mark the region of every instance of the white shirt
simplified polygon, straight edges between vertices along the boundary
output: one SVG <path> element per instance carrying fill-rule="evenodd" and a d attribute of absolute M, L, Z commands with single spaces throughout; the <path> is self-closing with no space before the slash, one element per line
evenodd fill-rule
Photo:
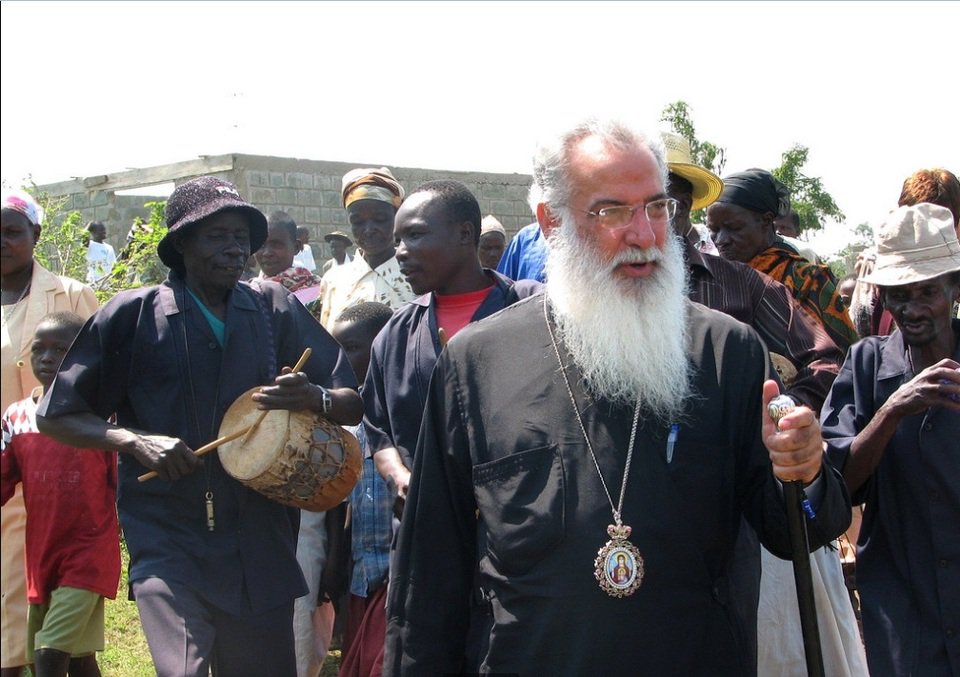
<path fill-rule="evenodd" d="M 96 242 L 91 240 L 88 247 L 87 258 L 88 267 L 87 280 L 88 283 L 95 283 L 109 275 L 116 261 L 116 255 L 113 247 L 109 244 Z"/>
<path fill-rule="evenodd" d="M 395 310 L 416 296 L 400 272 L 397 260 L 393 256 L 373 270 L 358 251 L 351 262 L 329 270 L 322 278 L 320 295 L 322 300 L 320 323 L 329 331 L 339 314 L 348 307 L 362 302 L 373 301 L 380 302 Z"/>
<path fill-rule="evenodd" d="M 313 255 L 311 246 L 307 243 L 295 256 L 293 262 L 293 267 L 302 267 L 307 269 L 312 272 L 316 272 L 317 266 Z"/>

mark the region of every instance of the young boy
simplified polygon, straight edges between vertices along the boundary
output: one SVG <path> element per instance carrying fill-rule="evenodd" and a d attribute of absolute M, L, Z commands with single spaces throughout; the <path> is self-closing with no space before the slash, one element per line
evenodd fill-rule
<path fill-rule="evenodd" d="M 115 599 L 120 573 L 119 530 L 115 505 L 117 469 L 115 452 L 70 447 L 38 433 L 35 414 L 40 395 L 51 385 L 66 352 L 84 323 L 82 319 L 71 312 L 47 314 L 37 326 L 31 348 L 31 368 L 41 385 L 30 396 L 9 406 L 2 419 L 2 479 L 0 501 L 6 504 L 21 481 L 27 513 L 26 534 L 26 568 L 29 606 L 27 652 L 38 677 L 64 677 L 69 669 L 71 677 L 100 677 L 95 652 L 104 649 L 104 598 Z"/>
<path fill-rule="evenodd" d="M 384 481 L 376 471 L 372 457 L 367 457 L 362 424 L 354 431 L 364 451 L 365 458 L 361 476 L 350 496 L 350 547 L 352 564 L 349 569 L 350 592 L 340 677 L 366 677 L 381 674 L 386 627 L 385 596 L 394 518 L 392 497 Z M 341 344 L 359 381 L 363 382 L 368 368 L 373 340 L 393 314 L 388 306 L 372 301 L 348 307 L 338 317 L 330 332 Z M 328 565 L 346 567 L 345 559 L 331 551 Z M 342 520 L 339 525 L 330 525 L 333 529 L 344 526 Z"/>

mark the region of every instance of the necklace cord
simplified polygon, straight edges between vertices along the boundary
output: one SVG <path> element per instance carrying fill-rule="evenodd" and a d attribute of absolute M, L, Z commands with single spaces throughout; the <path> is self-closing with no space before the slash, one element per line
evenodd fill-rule
<path fill-rule="evenodd" d="M 569 377 L 560 354 L 559 345 L 550 322 L 546 293 L 543 300 L 544 314 L 548 331 L 574 412 L 586 444 L 596 469 L 613 514 L 616 526 L 621 526 L 621 515 L 637 432 L 641 407 L 639 400 L 636 404 L 622 483 L 618 502 L 615 506 L 610 492 L 602 474 L 597 457 L 585 428 L 580 411 L 576 403 Z"/>

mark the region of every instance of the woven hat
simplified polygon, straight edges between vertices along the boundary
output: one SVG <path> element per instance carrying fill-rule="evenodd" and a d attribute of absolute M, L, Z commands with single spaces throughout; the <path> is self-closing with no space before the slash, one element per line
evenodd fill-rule
<path fill-rule="evenodd" d="M 181 255 L 174 246 L 175 233 L 183 233 L 190 227 L 202 220 L 224 210 L 234 210 L 241 211 L 249 217 L 251 254 L 256 251 L 265 243 L 267 235 L 267 219 L 260 210 L 243 200 L 234 185 L 228 181 L 212 176 L 203 176 L 188 181 L 176 187 L 166 203 L 165 216 L 168 232 L 158 244 L 158 254 L 162 262 L 172 268 L 181 268 L 183 264 Z"/>
<path fill-rule="evenodd" d="M 329 243 L 333 240 L 337 239 L 345 241 L 348 247 L 354 243 L 345 232 L 337 230 L 325 235 L 324 240 Z"/>
<path fill-rule="evenodd" d="M 666 152 L 666 158 L 669 171 L 689 181 L 693 187 L 693 195 L 692 210 L 702 209 L 715 201 L 721 193 L 723 188 L 723 182 L 718 176 L 694 163 L 689 142 L 685 137 L 669 132 L 661 132 L 661 136 Z"/>
<path fill-rule="evenodd" d="M 946 208 L 928 203 L 921 203 L 913 206 L 903 206 L 890 213 L 876 234 L 876 257 L 873 271 L 861 279 L 866 282 L 881 286 L 898 286 L 927 280 L 960 270 L 960 247 L 954 227 L 952 212 Z"/>

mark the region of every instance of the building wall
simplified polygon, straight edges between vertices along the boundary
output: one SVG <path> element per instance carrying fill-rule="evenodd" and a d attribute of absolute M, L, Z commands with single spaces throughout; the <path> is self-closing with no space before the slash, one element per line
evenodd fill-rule
<path fill-rule="evenodd" d="M 143 207 L 144 203 L 164 197 L 117 195 L 115 191 L 149 186 L 171 181 L 178 184 L 200 175 L 216 175 L 235 183 L 242 196 L 267 214 L 276 210 L 287 211 L 298 224 L 310 228 L 313 248 L 318 259 L 331 255 L 322 237 L 335 230 L 349 231 L 345 210 L 340 206 L 341 177 L 351 169 L 370 164 L 320 161 L 237 154 L 202 157 L 197 160 L 68 181 L 39 187 L 50 195 L 67 197 L 65 210 L 79 210 L 85 221 L 101 221 L 107 226 L 109 242 L 119 249 L 135 217 L 149 218 L 149 210 Z M 527 195 L 531 181 L 530 175 L 455 171 L 398 167 L 389 167 L 408 193 L 425 181 L 437 179 L 456 179 L 468 186 L 478 199 L 482 213 L 495 215 L 511 235 L 535 219 L 527 204 Z"/>

